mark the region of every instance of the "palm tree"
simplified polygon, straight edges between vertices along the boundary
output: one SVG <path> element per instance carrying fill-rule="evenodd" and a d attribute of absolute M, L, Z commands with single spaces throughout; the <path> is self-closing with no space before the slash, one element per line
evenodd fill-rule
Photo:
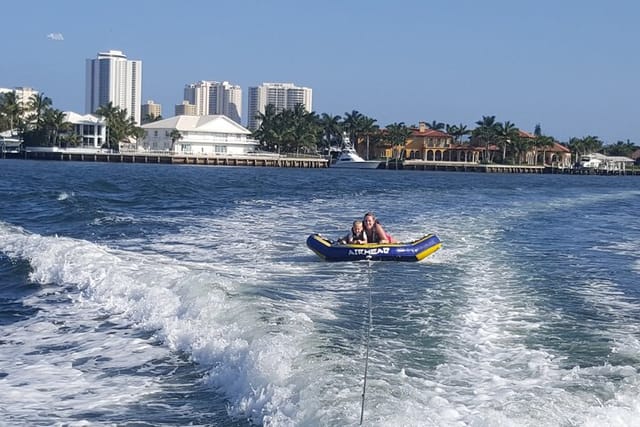
<path fill-rule="evenodd" d="M 154 122 L 161 120 L 162 120 L 162 115 L 156 115 L 147 113 L 142 119 L 142 124 L 144 124 Z"/>
<path fill-rule="evenodd" d="M 114 105 L 110 102 L 101 106 L 96 110 L 96 114 L 100 115 L 105 117 L 108 133 L 107 141 L 104 145 L 108 148 L 118 150 L 121 142 L 128 142 L 130 137 L 137 138 L 144 134 L 144 131 L 136 125 L 135 121 L 132 117 L 128 117 L 127 110 Z"/>
<path fill-rule="evenodd" d="M 339 139 L 342 132 L 341 121 L 341 116 L 337 115 L 331 115 L 323 112 L 318 121 L 318 124 L 321 126 L 323 134 L 321 141 L 321 146 L 324 148 L 329 148 Z"/>
<path fill-rule="evenodd" d="M 288 126 L 291 130 L 290 134 L 292 138 L 291 148 L 298 154 L 301 149 L 306 152 L 313 150 L 316 146 L 319 138 L 322 133 L 322 129 L 318 123 L 319 119 L 315 112 L 307 112 L 303 104 L 296 104 L 290 115 L 290 122 Z"/>
<path fill-rule="evenodd" d="M 359 131 L 366 139 L 366 160 L 369 160 L 369 146 L 371 137 L 379 132 L 379 125 L 375 124 L 377 120 L 366 116 L 362 116 L 359 125 Z"/>
<path fill-rule="evenodd" d="M 260 124 L 258 128 L 253 132 L 252 136 L 259 141 L 261 148 L 270 151 L 276 151 L 274 150 L 281 142 L 276 130 L 277 122 L 276 118 L 278 114 L 274 105 L 272 104 L 267 104 L 264 113 L 258 112 L 255 118 Z"/>
<path fill-rule="evenodd" d="M 176 129 L 172 129 L 170 133 L 169 132 L 169 136 L 171 140 L 170 152 L 172 153 L 174 152 L 175 142 L 182 139 L 183 137 L 181 133 Z"/>
<path fill-rule="evenodd" d="M 427 125 L 430 129 L 435 130 L 444 130 L 446 126 L 445 123 L 436 121 L 437 120 L 433 120 L 431 123 L 427 123 Z"/>
<path fill-rule="evenodd" d="M 45 112 L 43 119 L 43 124 L 49 135 L 50 144 L 53 146 L 60 146 L 59 141 L 59 137 L 60 133 L 70 129 L 71 125 L 70 123 L 66 121 L 66 117 L 65 113 L 60 110 L 56 109 L 50 109 Z"/>
<path fill-rule="evenodd" d="M 69 133 L 61 137 L 61 139 L 64 142 L 65 146 L 69 146 L 74 147 L 80 145 L 82 142 L 82 137 L 76 133 Z"/>
<path fill-rule="evenodd" d="M 8 129 L 0 129 L 0 131 L 9 130 L 13 132 L 14 128 L 18 127 L 23 113 L 23 109 L 21 103 L 18 101 L 15 90 L 7 93 L 2 94 L 0 100 L 0 110 L 4 113 L 5 117 L 8 124 Z"/>
<path fill-rule="evenodd" d="M 445 128 L 445 132 L 453 137 L 456 143 L 460 142 L 461 138 L 472 133 L 468 130 L 467 126 L 461 123 L 458 125 L 452 125 L 454 126 L 447 125 Z"/>
<path fill-rule="evenodd" d="M 100 115 L 104 117 L 108 120 L 114 117 L 117 112 L 120 108 L 113 105 L 114 104 L 110 101 L 106 104 L 104 104 L 100 106 L 96 109 L 95 114 Z"/>
<path fill-rule="evenodd" d="M 498 130 L 497 126 L 498 124 L 495 120 L 495 116 L 483 116 L 481 120 L 476 122 L 477 128 L 472 131 L 472 145 L 477 146 L 485 146 L 484 157 L 484 162 L 489 163 L 492 161 L 489 149 L 490 144 L 495 141 Z"/>
<path fill-rule="evenodd" d="M 545 165 L 546 153 L 546 149 L 553 147 L 555 143 L 555 139 L 552 137 L 540 134 L 541 135 L 536 136 L 535 142 L 535 146 L 542 149 L 543 154 L 542 158 L 542 162 L 543 166 Z M 537 157 L 536 159 L 536 165 L 537 163 Z"/>
<path fill-rule="evenodd" d="M 496 134 L 498 143 L 502 148 L 502 162 L 505 163 L 506 161 L 507 146 L 516 140 L 519 136 L 519 130 L 514 124 L 509 121 L 505 121 L 504 123 L 496 123 Z"/>
<path fill-rule="evenodd" d="M 347 133 L 351 141 L 354 145 L 354 147 L 357 142 L 357 135 L 360 127 L 361 121 L 364 116 L 359 112 L 353 109 L 351 113 L 345 112 L 342 124 L 343 130 Z"/>
<path fill-rule="evenodd" d="M 589 152 L 589 153 L 598 152 L 602 151 L 603 147 L 603 143 L 602 142 L 597 136 L 592 136 L 590 135 L 583 138 L 583 143 L 585 147 Z"/>
<path fill-rule="evenodd" d="M 28 102 L 28 108 L 32 114 L 28 118 L 29 121 L 34 123 L 37 129 L 38 128 L 42 127 L 43 119 L 46 112 L 52 105 L 52 100 L 43 93 L 38 93 L 31 96 Z"/>
<path fill-rule="evenodd" d="M 396 162 L 397 162 L 404 157 L 404 148 L 406 143 L 407 137 L 408 139 L 412 132 L 403 122 L 395 122 L 386 126 L 386 128 L 388 137 L 392 145 L 395 156 Z"/>
<path fill-rule="evenodd" d="M 606 154 L 612 156 L 621 156 L 630 157 L 634 151 L 638 149 L 639 147 L 633 143 L 627 138 L 626 142 L 622 141 L 617 141 L 616 145 L 612 145 L 605 147 Z"/>

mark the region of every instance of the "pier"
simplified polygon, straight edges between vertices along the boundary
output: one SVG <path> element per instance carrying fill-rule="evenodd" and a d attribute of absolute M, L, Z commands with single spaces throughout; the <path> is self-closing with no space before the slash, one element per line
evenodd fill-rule
<path fill-rule="evenodd" d="M 141 163 L 191 165 L 263 167 L 294 168 L 330 168 L 329 159 L 319 156 L 269 153 L 227 154 L 218 155 L 208 154 L 171 154 L 167 152 L 109 152 L 54 149 L 16 152 L 3 151 L 0 158 L 44 160 L 120 163 Z M 640 176 L 640 170 L 637 166 L 620 169 L 558 167 L 554 165 L 517 165 L 485 164 L 470 162 L 407 160 L 396 162 L 392 159 L 381 162 L 381 169 L 396 170 L 464 172 L 511 174 L 554 174 L 577 175 L 623 175 Z"/>
<path fill-rule="evenodd" d="M 611 169 L 599 168 L 585 168 L 567 167 L 561 168 L 556 166 L 544 165 L 513 165 L 491 164 L 484 164 L 468 162 L 426 161 L 420 160 L 406 160 L 398 163 L 398 165 L 393 161 L 389 161 L 383 164 L 383 168 L 391 170 L 402 169 L 407 170 L 430 171 L 471 172 L 491 173 L 528 174 L 559 174 L 582 175 L 607 175 L 611 176 L 624 175 L 640 176 L 640 169 L 636 168 Z"/>
<path fill-rule="evenodd" d="M 545 166 L 515 165 L 487 164 L 482 164 L 471 162 L 457 162 L 435 161 L 411 160 L 405 160 L 398 169 L 412 170 L 433 171 L 477 172 L 488 173 L 519 173 L 540 174 L 545 173 Z M 395 169 L 395 164 L 391 162 L 387 164 L 387 169 Z"/>
<path fill-rule="evenodd" d="M 32 151 L 28 150 L 18 155 L 8 157 L 37 160 L 79 161 L 90 162 L 123 163 L 144 163 L 167 164 L 198 165 L 227 166 L 279 167 L 286 168 L 328 168 L 328 160 L 322 157 L 302 156 L 291 154 L 266 154 L 218 155 L 204 154 L 200 155 L 194 154 L 177 154 L 145 152 L 122 152 L 118 153 L 57 151 Z"/>

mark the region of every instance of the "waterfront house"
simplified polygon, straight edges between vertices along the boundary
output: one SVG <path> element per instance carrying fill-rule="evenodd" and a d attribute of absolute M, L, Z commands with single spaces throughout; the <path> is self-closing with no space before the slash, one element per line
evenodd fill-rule
<path fill-rule="evenodd" d="M 163 151 L 175 154 L 206 155 L 222 155 L 245 154 L 255 150 L 258 142 L 250 138 L 251 132 L 231 119 L 223 115 L 190 116 L 180 115 L 142 125 L 146 135 L 138 143 L 138 150 L 151 151 Z"/>
<path fill-rule="evenodd" d="M 468 144 L 460 144 L 455 142 L 452 136 L 442 131 L 429 128 L 425 122 L 420 122 L 417 128 L 411 129 L 411 134 L 407 140 L 405 147 L 405 159 L 412 159 L 430 161 L 465 162 L 479 162 L 481 150 Z"/>
<path fill-rule="evenodd" d="M 4 132 L 0 132 L 0 154 L 10 153 L 14 154 L 19 152 L 22 141 L 18 135 L 14 135 L 10 129 Z"/>
<path fill-rule="evenodd" d="M 106 141 L 107 130 L 106 121 L 104 117 L 93 114 L 84 114 L 84 115 L 69 111 L 64 112 L 65 117 L 65 121 L 71 124 L 69 131 L 63 135 L 68 139 L 75 138 L 79 147 L 88 148 L 100 149 Z"/>
<path fill-rule="evenodd" d="M 64 119 L 65 127 L 60 130 L 60 134 L 53 140 L 42 141 L 39 145 L 24 147 L 26 151 L 51 152 L 57 152 L 62 150 L 87 153 L 100 151 L 107 138 L 107 128 L 106 119 L 101 116 L 93 114 L 80 114 L 68 111 L 64 113 Z"/>
<path fill-rule="evenodd" d="M 559 168 L 570 168 L 572 165 L 570 149 L 554 141 L 549 145 L 544 146 L 536 145 L 536 136 L 533 134 L 522 130 L 518 130 L 518 136 L 520 139 L 531 140 L 530 148 L 522 154 L 521 162 L 522 164 L 533 165 L 550 165 Z"/>
<path fill-rule="evenodd" d="M 560 144 L 555 141 L 551 147 L 537 148 L 538 154 L 542 156 L 544 160 L 544 164 L 563 169 L 565 168 L 569 168 L 572 166 L 571 159 L 571 150 L 567 147 Z"/>
<path fill-rule="evenodd" d="M 485 147 L 474 147 L 469 144 L 456 143 L 452 136 L 442 131 L 429 128 L 425 122 L 420 122 L 417 128 L 410 128 L 411 133 L 406 140 L 403 149 L 402 158 L 409 160 L 418 160 L 434 162 L 466 162 L 479 163 L 481 154 Z M 394 149 L 390 143 L 382 143 L 382 151 L 379 153 L 382 157 L 391 158 L 395 157 L 394 153 Z M 490 149 L 497 150 L 496 146 L 491 146 Z"/>
<path fill-rule="evenodd" d="M 592 153 L 590 154 L 586 154 L 581 156 L 576 167 L 580 169 L 587 169 L 611 172 L 625 172 L 627 167 L 631 167 L 634 163 L 634 159 L 623 156 L 609 156 L 599 153 Z"/>

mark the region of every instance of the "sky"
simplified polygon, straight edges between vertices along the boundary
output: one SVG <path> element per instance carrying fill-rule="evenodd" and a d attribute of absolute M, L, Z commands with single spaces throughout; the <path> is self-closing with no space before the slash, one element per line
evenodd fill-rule
<path fill-rule="evenodd" d="M 142 103 L 151 100 L 161 104 L 164 118 L 173 115 L 174 105 L 182 102 L 184 85 L 203 80 L 227 81 L 243 88 L 243 121 L 246 125 L 247 89 L 265 82 L 288 82 L 313 89 L 313 111 L 341 116 L 354 110 L 375 119 L 381 127 L 399 121 L 408 125 L 435 121 L 472 128 L 484 116 L 493 116 L 500 122 L 508 121 L 531 133 L 539 123 L 543 133 L 566 143 L 571 137 L 596 136 L 607 144 L 628 140 L 640 145 L 640 2 L 633 0 L 383 0 L 296 0 L 190 0 L 162 2 L 141 0 L 79 1 L 26 0 L 3 2 L 0 24 L 0 87 L 30 86 L 50 97 L 56 109 L 85 113 L 85 62 L 110 49 L 123 51 L 129 59 L 143 61 Z"/>

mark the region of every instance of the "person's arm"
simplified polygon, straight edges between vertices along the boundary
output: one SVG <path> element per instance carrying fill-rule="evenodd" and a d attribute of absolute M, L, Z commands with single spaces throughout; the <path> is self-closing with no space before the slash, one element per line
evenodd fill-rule
<path fill-rule="evenodd" d="M 379 235 L 379 242 L 377 243 L 389 243 L 389 240 L 387 239 L 387 235 L 382 226 L 379 223 L 375 225 L 376 229 L 376 233 L 378 237 Z"/>

